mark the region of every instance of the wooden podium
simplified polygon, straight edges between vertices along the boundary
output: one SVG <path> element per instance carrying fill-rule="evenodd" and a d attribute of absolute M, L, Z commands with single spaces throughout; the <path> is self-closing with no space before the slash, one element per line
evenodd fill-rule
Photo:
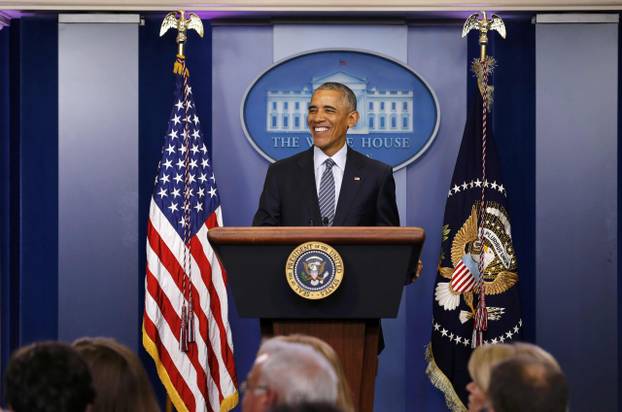
<path fill-rule="evenodd" d="M 379 319 L 397 317 L 403 287 L 414 274 L 425 235 L 423 229 L 407 227 L 230 227 L 210 229 L 208 237 L 226 270 L 239 315 L 260 319 L 262 335 L 266 337 L 299 333 L 315 336 L 329 343 L 339 355 L 352 391 L 356 409 L 363 412 L 372 411 L 379 339 Z M 300 297 L 291 290 L 285 278 L 285 265 L 289 255 L 298 245 L 311 241 L 318 241 L 330 245 L 341 255 L 344 265 L 343 281 L 336 291 L 325 299 L 311 300 Z"/>

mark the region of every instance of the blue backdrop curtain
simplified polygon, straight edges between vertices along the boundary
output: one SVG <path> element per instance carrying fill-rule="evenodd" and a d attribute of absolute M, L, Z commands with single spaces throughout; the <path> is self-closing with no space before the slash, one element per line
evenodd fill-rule
<path fill-rule="evenodd" d="M 0 32 L 3 56 L 1 66 L 2 82 L 9 85 L 2 88 L 2 169 L 2 371 L 4 373 L 9 354 L 14 348 L 38 340 L 57 339 L 57 302 L 58 257 L 57 237 L 58 195 L 57 191 L 58 151 L 57 23 L 55 15 L 41 17 L 25 17 L 19 20 L 13 20 L 10 29 L 5 28 Z"/>

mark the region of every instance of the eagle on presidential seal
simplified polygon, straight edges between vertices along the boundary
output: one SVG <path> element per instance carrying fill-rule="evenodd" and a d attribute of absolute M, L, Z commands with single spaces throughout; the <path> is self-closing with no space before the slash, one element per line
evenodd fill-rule
<path fill-rule="evenodd" d="M 461 310 L 458 315 L 462 324 L 474 317 L 476 310 L 474 303 L 474 289 L 482 276 L 485 295 L 497 295 L 505 292 L 518 283 L 517 262 L 511 236 L 511 227 L 506 210 L 499 204 L 495 202 L 485 201 L 484 221 L 478 232 L 479 201 L 472 206 L 471 212 L 462 226 L 456 233 L 451 244 L 451 267 L 442 267 L 443 255 L 439 267 L 439 274 L 448 281 L 438 283 L 435 290 L 435 300 L 444 310 L 451 311 L 458 309 L 462 295 L 469 311 Z M 497 307 L 488 307 L 488 320 L 499 320 L 505 312 L 505 308 Z M 444 226 L 442 242 L 449 240 L 450 229 Z M 483 274 L 479 274 L 480 259 L 483 259 L 482 264 Z"/>
<path fill-rule="evenodd" d="M 303 261 L 303 266 L 304 268 L 302 276 L 306 282 L 313 286 L 318 286 L 319 284 L 323 284 L 324 281 L 329 275 L 328 271 L 325 270 L 326 263 L 321 257 L 317 256 L 312 256 Z"/>

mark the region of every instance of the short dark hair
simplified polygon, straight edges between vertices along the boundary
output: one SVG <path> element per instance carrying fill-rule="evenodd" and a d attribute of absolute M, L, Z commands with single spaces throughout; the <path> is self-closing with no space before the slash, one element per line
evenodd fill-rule
<path fill-rule="evenodd" d="M 566 412 L 568 403 L 568 390 L 566 380 L 560 368 L 548 362 L 520 355 L 500 363 L 492 370 L 488 394 L 495 412 L 516 412 L 520 411 L 541 412 Z"/>
<path fill-rule="evenodd" d="M 39 342 L 21 348 L 14 352 L 9 361 L 6 373 L 6 398 L 8 404 L 14 412 L 84 412 L 89 404 L 93 402 L 95 397 L 91 376 L 87 365 L 77 352 L 67 344 L 58 342 Z"/>
<path fill-rule="evenodd" d="M 336 82 L 325 82 L 315 89 L 314 93 L 320 90 L 333 90 L 341 92 L 343 96 L 351 111 L 357 111 L 357 100 L 356 96 L 352 90 L 344 84 Z"/>

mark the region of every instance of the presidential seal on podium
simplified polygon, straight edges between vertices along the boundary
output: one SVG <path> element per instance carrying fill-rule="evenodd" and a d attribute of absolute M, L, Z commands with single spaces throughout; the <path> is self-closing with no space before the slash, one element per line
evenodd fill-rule
<path fill-rule="evenodd" d="M 296 247 L 289 256 L 286 263 L 285 272 L 287 281 L 291 289 L 298 295 L 306 299 L 316 300 L 325 298 L 335 292 L 342 282 L 344 271 L 343 260 L 337 251 L 329 245 L 321 242 L 312 241 L 304 243 Z"/>

